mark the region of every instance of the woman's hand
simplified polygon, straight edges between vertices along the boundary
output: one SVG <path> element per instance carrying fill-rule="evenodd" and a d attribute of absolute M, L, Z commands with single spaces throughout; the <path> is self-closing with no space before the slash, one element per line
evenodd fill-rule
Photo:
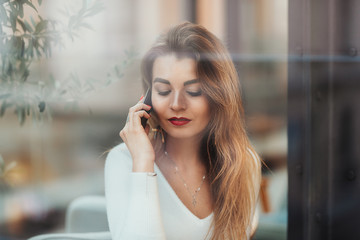
<path fill-rule="evenodd" d="M 144 117 L 147 119 L 151 118 L 149 113 L 145 112 L 151 109 L 151 107 L 145 104 L 140 101 L 139 103 L 129 109 L 128 119 L 124 127 L 120 132 L 120 136 L 123 140 L 128 148 L 132 156 L 133 162 L 133 172 L 154 172 L 154 168 L 155 154 L 153 147 L 148 137 L 149 125 L 144 129 L 141 124 L 141 118 Z"/>

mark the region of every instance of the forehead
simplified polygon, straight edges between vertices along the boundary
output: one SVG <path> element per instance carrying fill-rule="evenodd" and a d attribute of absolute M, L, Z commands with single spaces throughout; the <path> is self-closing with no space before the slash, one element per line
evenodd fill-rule
<path fill-rule="evenodd" d="M 167 55 L 158 57 L 154 62 L 153 67 L 153 72 L 152 81 L 156 78 L 162 78 L 170 81 L 184 81 L 191 80 L 197 78 L 196 61 L 192 58 L 189 57 L 177 58 L 175 54 L 170 54 L 172 55 Z"/>

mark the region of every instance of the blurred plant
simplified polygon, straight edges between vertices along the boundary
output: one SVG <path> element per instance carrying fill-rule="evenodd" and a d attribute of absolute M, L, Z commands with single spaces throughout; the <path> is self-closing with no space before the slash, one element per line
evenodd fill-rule
<path fill-rule="evenodd" d="M 61 81 L 57 80 L 51 75 L 46 79 L 39 78 L 28 80 L 31 73 L 30 68 L 33 62 L 42 58 L 50 58 L 53 46 L 64 47 L 64 40 L 68 38 L 72 40 L 79 36 L 79 31 L 85 28 L 91 30 L 91 26 L 85 21 L 89 18 L 97 14 L 103 10 L 103 3 L 99 0 L 83 0 L 81 8 L 75 12 L 65 8 L 62 12 L 68 20 L 64 23 L 60 21 L 43 18 L 37 10 L 43 2 L 39 0 L 0 0 L 0 53 L 1 57 L 0 62 L 0 117 L 4 116 L 6 110 L 10 108 L 14 108 L 21 126 L 25 123 L 26 117 L 32 115 L 33 120 L 42 120 L 45 112 L 50 119 L 49 102 L 63 103 L 67 106 L 70 104 L 74 106 L 81 97 L 83 93 L 96 90 L 99 86 L 106 86 L 119 79 L 122 78 L 124 69 L 135 57 L 134 51 L 125 51 L 125 60 L 120 64 L 114 66 L 110 73 L 107 73 L 107 78 L 99 80 L 95 79 L 88 79 L 82 82 L 76 73 L 70 73 L 68 79 Z"/>

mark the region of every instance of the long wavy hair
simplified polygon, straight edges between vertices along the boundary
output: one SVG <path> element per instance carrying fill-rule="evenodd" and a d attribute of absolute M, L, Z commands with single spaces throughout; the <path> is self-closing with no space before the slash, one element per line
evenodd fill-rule
<path fill-rule="evenodd" d="M 219 39 L 203 27 L 194 23 L 185 22 L 172 28 L 160 36 L 152 47 L 145 55 L 142 61 L 142 77 L 144 89 L 152 88 L 152 78 L 153 64 L 156 58 L 174 53 L 178 58 L 189 57 L 195 59 L 197 66 L 197 74 L 203 92 L 207 98 L 210 106 L 211 118 L 202 141 L 201 149 L 207 170 L 214 206 L 213 212 L 214 216 L 211 227 L 211 239 L 245 239 L 249 236 L 261 179 L 261 166 L 259 158 L 248 140 L 244 120 L 244 113 L 238 76 L 233 63 L 228 52 Z M 161 142 L 160 136 L 153 141 L 157 158 L 160 154 Z M 152 128 L 158 128 L 159 124 L 156 117 L 156 112 L 149 123 Z"/>

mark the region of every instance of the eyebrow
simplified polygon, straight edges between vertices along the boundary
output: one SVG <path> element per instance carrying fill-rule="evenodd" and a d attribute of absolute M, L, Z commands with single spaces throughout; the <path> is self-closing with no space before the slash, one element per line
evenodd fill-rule
<path fill-rule="evenodd" d="M 160 78 L 156 78 L 154 79 L 154 83 L 157 82 L 158 82 L 170 85 L 170 82 L 168 80 Z M 189 80 L 184 82 L 184 86 L 196 83 L 200 82 L 199 81 L 198 79 L 191 79 L 193 80 Z"/>

